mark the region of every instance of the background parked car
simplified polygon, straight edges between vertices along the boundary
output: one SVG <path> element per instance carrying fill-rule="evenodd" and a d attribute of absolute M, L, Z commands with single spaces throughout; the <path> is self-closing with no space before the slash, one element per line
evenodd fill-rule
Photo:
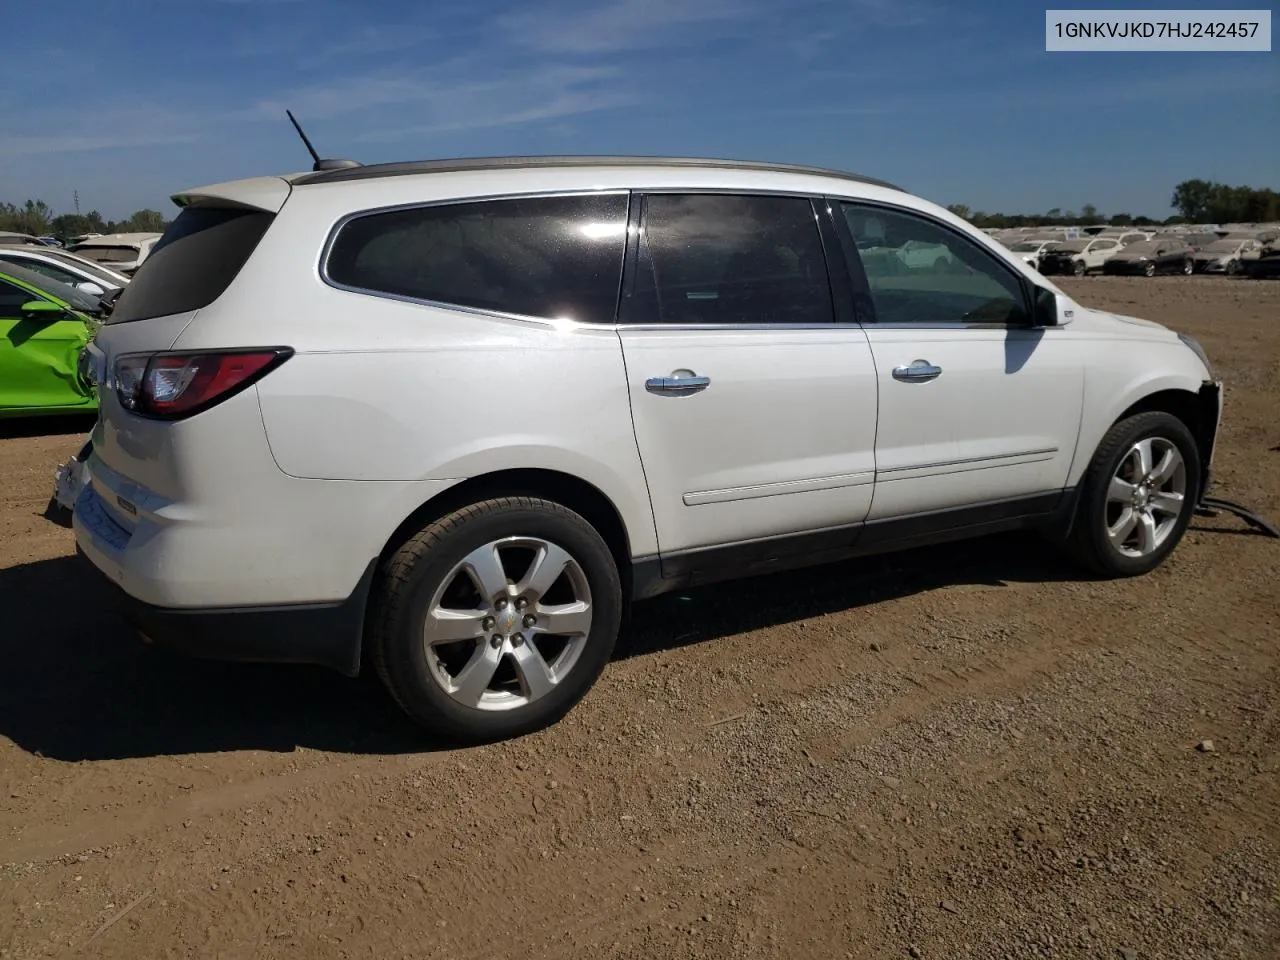
<path fill-rule="evenodd" d="M 0 231 L 0 244 L 43 247 L 44 245 L 37 237 L 27 234 L 9 231 Z"/>
<path fill-rule="evenodd" d="M 1061 245 L 1062 241 L 1056 240 L 1024 240 L 1012 244 L 1009 249 L 1020 256 L 1022 260 L 1039 271 L 1041 260 L 1046 253 Z"/>
<path fill-rule="evenodd" d="M 75 244 L 69 249 L 80 256 L 92 260 L 120 273 L 132 275 L 145 260 L 161 236 L 161 233 L 123 233 L 97 236 Z"/>
<path fill-rule="evenodd" d="M 113 290 L 121 289 L 129 283 L 129 278 L 94 262 L 57 248 L 12 247 L 0 246 L 0 263 L 12 263 L 76 288 L 87 294 L 100 297 Z"/>
<path fill-rule="evenodd" d="M 1193 250 L 1186 242 L 1172 237 L 1158 237 L 1153 239 L 1129 245 L 1113 255 L 1103 264 L 1103 272 L 1107 274 L 1140 274 L 1151 276 L 1161 273 L 1181 273 L 1189 275 L 1193 272 Z"/>
<path fill-rule="evenodd" d="M 1106 237 L 1096 237 L 1086 240 L 1066 241 L 1048 252 L 1041 258 L 1040 271 L 1046 274 L 1062 274 L 1069 273 L 1079 276 L 1101 271 L 1105 263 L 1122 248 L 1118 238 Z"/>
<path fill-rule="evenodd" d="M 1242 254 L 1240 260 L 1241 272 L 1246 276 L 1253 278 L 1280 277 L 1280 239 L 1262 243 L 1258 248 Z"/>
<path fill-rule="evenodd" d="M 1255 239 L 1221 239 L 1207 245 L 1196 251 L 1193 256 L 1193 268 L 1197 272 L 1237 274 L 1240 270 L 1240 259 L 1243 254 L 1257 249 L 1261 246 Z"/>
<path fill-rule="evenodd" d="M 98 299 L 17 265 L 0 263 L 0 418 L 31 415 L 89 411 L 97 408 L 96 394 L 82 378 L 78 369 L 81 352 L 98 327 L 93 315 L 98 309 Z"/>

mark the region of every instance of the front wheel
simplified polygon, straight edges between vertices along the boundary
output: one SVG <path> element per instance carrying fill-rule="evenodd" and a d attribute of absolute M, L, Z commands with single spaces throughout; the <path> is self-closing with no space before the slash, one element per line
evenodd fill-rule
<path fill-rule="evenodd" d="M 1183 262 L 1182 273 L 1188 276 L 1192 275 L 1194 268 L 1193 260 L 1188 259 Z"/>
<path fill-rule="evenodd" d="M 1143 272 L 1146 277 L 1153 277 L 1156 273 L 1156 268 L 1155 264 L 1150 262 L 1145 265 Z"/>
<path fill-rule="evenodd" d="M 1240 272 L 1240 266 L 1239 261 L 1232 259 L 1226 264 L 1225 271 L 1229 276 L 1234 276 Z"/>
<path fill-rule="evenodd" d="M 585 519 L 562 505 L 539 499 L 508 496 L 471 505 L 425 527 L 386 561 L 371 623 L 370 652 L 378 673 L 399 705 L 417 722 L 455 741 L 475 743 L 519 736 L 552 724 L 569 711 L 589 690 L 608 663 L 621 625 L 622 595 L 617 565 L 606 543 Z"/>
<path fill-rule="evenodd" d="M 1079 507 L 1071 539 L 1072 552 L 1088 567 L 1106 577 L 1124 577 L 1145 574 L 1159 565 L 1183 537 L 1199 498 L 1200 462 L 1196 442 L 1183 422 L 1170 414 L 1156 411 L 1134 415 L 1114 425 L 1103 438 L 1081 482 Z"/>

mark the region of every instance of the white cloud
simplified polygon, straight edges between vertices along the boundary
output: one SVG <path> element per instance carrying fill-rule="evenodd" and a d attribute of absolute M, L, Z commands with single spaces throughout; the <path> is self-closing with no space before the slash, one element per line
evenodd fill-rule
<path fill-rule="evenodd" d="M 704 35 L 690 36 L 697 28 L 749 19 L 760 11 L 759 4 L 750 0 L 612 0 L 607 4 L 586 8 L 580 4 L 552 3 L 539 5 L 498 17 L 495 23 L 511 44 L 543 52 L 571 54 L 603 54 L 657 44 L 677 43 L 684 39 L 705 39 Z"/>

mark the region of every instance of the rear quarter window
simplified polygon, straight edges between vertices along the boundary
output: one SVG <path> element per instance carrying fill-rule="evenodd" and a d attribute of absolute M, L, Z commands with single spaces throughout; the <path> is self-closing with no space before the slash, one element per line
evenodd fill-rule
<path fill-rule="evenodd" d="M 395 210 L 358 216 L 341 226 L 326 259 L 326 275 L 333 284 L 360 291 L 525 316 L 572 319 L 587 322 L 611 322 L 615 316 L 625 244 L 628 198 L 624 193 L 477 201 Z"/>
<path fill-rule="evenodd" d="M 158 241 L 131 282 L 119 297 L 109 318 L 108 323 L 127 322 L 197 310 L 211 303 L 226 290 L 247 261 L 274 219 L 274 214 L 263 211 L 214 207 L 193 207 L 183 211 Z"/>

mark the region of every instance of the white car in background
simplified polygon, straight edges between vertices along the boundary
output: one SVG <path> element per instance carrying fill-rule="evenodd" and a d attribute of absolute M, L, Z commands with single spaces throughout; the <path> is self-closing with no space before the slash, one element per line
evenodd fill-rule
<path fill-rule="evenodd" d="M 122 233 L 96 236 L 74 244 L 68 249 L 79 256 L 96 262 L 116 272 L 132 275 L 147 258 L 162 235 L 158 233 Z"/>
<path fill-rule="evenodd" d="M 1040 271 L 1045 274 L 1072 274 L 1076 276 L 1084 276 L 1090 273 L 1101 272 L 1106 261 L 1122 249 L 1122 244 L 1118 238 L 1100 236 L 1095 238 L 1066 241 L 1046 253 L 1040 260 Z"/>
<path fill-rule="evenodd" d="M 119 290 L 128 285 L 129 278 L 92 261 L 58 248 L 23 246 L 0 246 L 0 261 L 18 264 L 32 271 L 62 282 L 92 296 L 102 296 L 114 290 Z"/>
<path fill-rule="evenodd" d="M 1011 245 L 1009 249 L 1016 254 L 1026 263 L 1035 269 L 1039 270 L 1040 261 L 1044 255 L 1062 244 L 1062 240 L 1022 240 Z"/>
<path fill-rule="evenodd" d="M 155 643 L 219 658 L 323 663 L 352 675 L 367 661 L 410 716 L 442 735 L 473 742 L 515 736 L 553 723 L 585 695 L 609 662 L 628 602 L 703 583 L 1010 529 L 1038 530 L 1102 577 L 1132 577 L 1157 568 L 1180 541 L 1208 482 L 1222 390 L 1199 343 L 1160 324 L 1086 307 L 948 210 L 879 180 L 795 165 L 675 158 L 517 157 L 333 167 L 193 189 L 176 196 L 180 214 L 84 352 L 101 403 L 72 520 L 78 548 L 106 578 L 132 624 Z"/>

